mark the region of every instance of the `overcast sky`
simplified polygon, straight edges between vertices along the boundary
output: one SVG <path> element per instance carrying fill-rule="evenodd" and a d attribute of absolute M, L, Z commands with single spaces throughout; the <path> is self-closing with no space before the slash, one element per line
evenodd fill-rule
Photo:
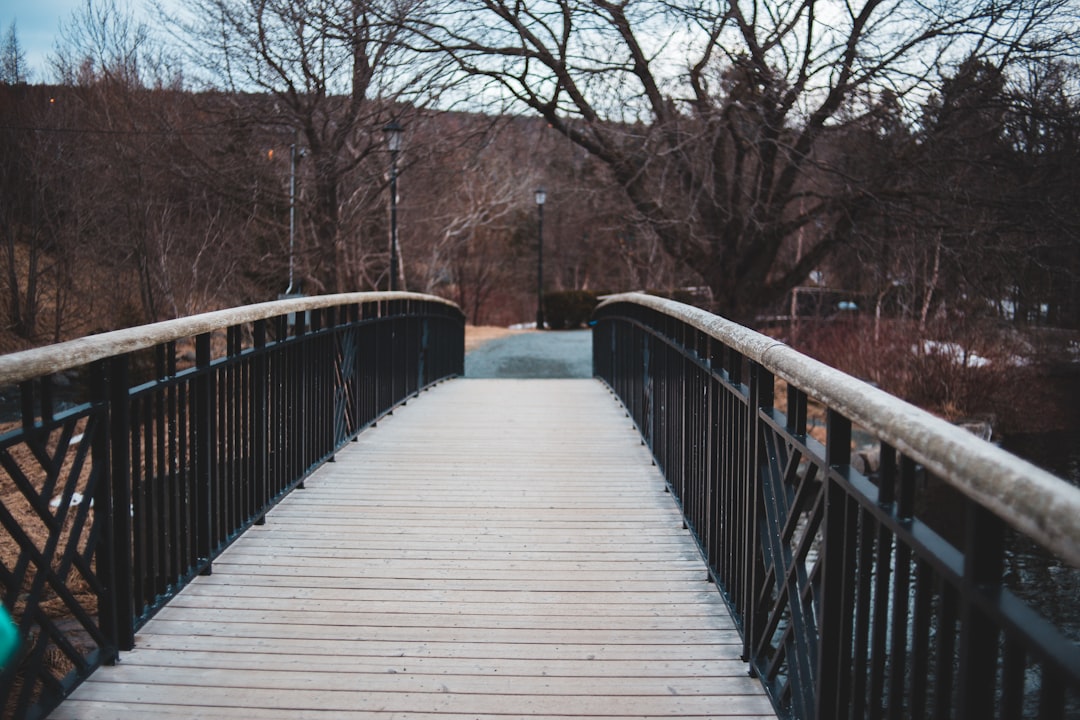
<path fill-rule="evenodd" d="M 68 23 L 74 11 L 79 8 L 85 6 L 86 0 L 0 0 L 0 29 L 5 37 L 11 22 L 15 20 L 20 44 L 25 52 L 31 76 L 31 82 L 43 82 L 53 79 L 47 59 L 54 49 L 60 22 Z M 140 17 L 144 17 L 142 0 L 117 0 L 117 6 L 121 8 L 128 7 L 137 10 Z"/>
<path fill-rule="evenodd" d="M 26 54 L 32 81 L 39 82 L 47 79 L 47 56 L 52 52 L 60 20 L 70 17 L 72 10 L 79 6 L 85 0 L 8 0 L 8 2 L 0 2 L 0 26 L 5 37 L 12 21 L 15 21 L 20 45 Z"/>

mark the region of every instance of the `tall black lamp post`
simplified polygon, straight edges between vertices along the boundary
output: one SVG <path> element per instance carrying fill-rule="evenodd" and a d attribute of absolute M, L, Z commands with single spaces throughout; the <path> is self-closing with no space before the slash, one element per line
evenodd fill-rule
<path fill-rule="evenodd" d="M 289 258 L 288 275 L 289 283 L 284 295 L 291 295 L 294 291 L 294 265 L 296 224 L 295 219 L 296 171 L 298 155 L 302 158 L 306 152 L 302 149 L 298 149 L 295 143 L 290 145 L 290 171 L 289 194 Z"/>
<path fill-rule="evenodd" d="M 545 323 L 544 319 L 543 298 L 543 209 L 546 199 L 546 192 L 542 187 L 535 190 L 535 200 L 538 212 L 538 252 L 537 275 L 537 305 L 536 326 L 538 330 L 543 330 Z"/>
<path fill-rule="evenodd" d="M 391 156 L 390 177 L 390 203 L 391 215 L 390 252 L 390 290 L 395 292 L 398 288 L 398 239 L 397 216 L 397 159 L 401 146 L 403 128 L 395 118 L 383 128 Z"/>

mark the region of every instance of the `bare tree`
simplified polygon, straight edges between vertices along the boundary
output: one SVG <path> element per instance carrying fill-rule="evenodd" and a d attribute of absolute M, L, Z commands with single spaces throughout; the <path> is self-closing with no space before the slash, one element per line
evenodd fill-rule
<path fill-rule="evenodd" d="M 426 92 L 437 85 L 438 69 L 419 65 L 396 42 L 405 21 L 416 8 L 416 3 L 378 0 L 329 0 L 317 3 L 294 0 L 270 3 L 253 0 L 193 0 L 189 5 L 184 39 L 211 86 L 231 91 L 233 117 L 252 125 L 277 131 L 286 145 L 295 143 L 307 151 L 302 171 L 305 181 L 302 233 L 306 243 L 298 249 L 299 268 L 310 291 L 323 292 L 355 289 L 369 270 L 362 264 L 372 257 L 372 247 L 384 248 L 385 237 L 364 237 L 379 224 L 364 220 L 379 207 L 380 195 L 367 189 L 384 187 L 388 162 L 382 128 L 389 120 L 400 117 L 407 129 L 410 106 L 421 101 Z M 252 102 L 248 93 L 259 93 L 272 98 L 272 103 Z"/>
<path fill-rule="evenodd" d="M 27 82 L 29 78 L 26 58 L 26 54 L 19 41 L 16 23 L 13 19 L 4 36 L 2 45 L 0 45 L 0 83 L 15 84 Z"/>
<path fill-rule="evenodd" d="M 929 92 L 938 67 L 974 55 L 1003 67 L 1029 53 L 1059 49 L 1075 41 L 1076 11 L 1067 0 L 970 0 L 962 3 L 873 0 L 845 4 L 831 0 L 727 0 L 715 3 L 642 1 L 581 3 L 563 0 L 528 3 L 484 0 L 474 3 L 444 2 L 414 23 L 417 49 L 436 48 L 474 79 L 473 96 L 533 109 L 552 126 L 605 163 L 672 258 L 696 272 L 711 289 L 719 310 L 743 320 L 780 298 L 849 237 L 861 208 L 874 200 L 874 169 L 837 166 L 830 148 L 842 129 L 886 91 L 911 107 Z M 802 227 L 815 229 L 796 261 L 783 248 Z"/>

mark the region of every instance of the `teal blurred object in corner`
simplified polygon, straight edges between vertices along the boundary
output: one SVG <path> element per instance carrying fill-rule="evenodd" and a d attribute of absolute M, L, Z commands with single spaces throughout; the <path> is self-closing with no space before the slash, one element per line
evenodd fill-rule
<path fill-rule="evenodd" d="M 19 646 L 19 637 L 18 628 L 13 621 L 6 607 L 0 604 L 0 671 L 7 669 L 8 662 L 14 657 Z"/>

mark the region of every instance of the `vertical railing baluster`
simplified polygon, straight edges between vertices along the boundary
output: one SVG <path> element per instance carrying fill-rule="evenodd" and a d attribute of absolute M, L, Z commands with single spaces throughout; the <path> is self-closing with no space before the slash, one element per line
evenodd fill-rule
<path fill-rule="evenodd" d="M 141 418 L 136 417 L 136 422 L 141 426 L 142 442 L 141 452 L 137 452 L 133 473 L 138 473 L 141 500 L 142 526 L 144 535 L 142 543 L 143 559 L 141 573 L 139 614 L 143 615 L 152 604 L 156 593 L 156 562 L 159 532 L 156 508 L 158 497 L 156 482 L 156 454 L 154 446 L 155 437 L 154 424 L 156 393 L 144 394 L 141 404 L 142 414 Z"/>
<path fill-rule="evenodd" d="M 289 408 L 284 431 L 287 435 L 286 441 L 290 447 L 289 458 L 288 483 L 300 478 L 297 489 L 305 489 L 304 475 L 303 471 L 311 434 L 310 419 L 307 406 L 308 390 L 305 382 L 308 375 L 308 328 L 305 322 L 298 317 L 289 349 L 290 366 L 287 380 L 290 398 Z"/>
<path fill-rule="evenodd" d="M 852 668 L 853 682 L 849 716 L 853 718 L 865 718 L 867 701 L 866 688 L 869 674 L 867 668 L 869 652 L 870 618 L 873 605 L 872 587 L 875 555 L 876 555 L 875 536 L 876 525 L 869 512 L 859 511 L 857 564 L 855 584 L 855 609 Z"/>
<path fill-rule="evenodd" d="M 1057 720 L 1065 717 L 1065 683 L 1057 671 L 1044 666 L 1039 689 L 1039 720 Z"/>
<path fill-rule="evenodd" d="M 349 422 L 347 429 L 347 436 L 354 439 L 365 424 L 363 420 L 363 397 L 362 337 L 363 331 L 361 326 L 362 318 L 362 306 L 358 304 L 351 304 L 349 308 L 349 331 L 348 336 L 352 361 L 345 369 L 348 374 L 350 391 L 347 398 Z"/>
<path fill-rule="evenodd" d="M 177 373 L 177 347 L 174 341 L 167 343 L 163 377 L 169 380 L 164 392 L 163 442 L 165 449 L 163 460 L 165 467 L 166 489 L 165 498 L 168 533 L 166 548 L 167 556 L 166 565 L 172 587 L 178 587 L 186 573 L 183 550 L 181 477 L 179 466 L 186 464 L 181 459 L 179 444 L 182 425 L 179 413 Z"/>
<path fill-rule="evenodd" d="M 269 391 L 268 426 L 268 437 L 270 445 L 268 452 L 268 460 L 269 496 L 276 495 L 284 485 L 283 479 L 286 448 L 283 444 L 283 420 L 286 400 L 285 387 L 287 351 L 283 343 L 286 338 L 286 316 L 280 316 L 273 320 L 274 333 L 273 350 L 267 353 Z"/>
<path fill-rule="evenodd" d="M 957 593 L 949 584 L 943 583 L 939 600 L 936 627 L 936 666 L 932 685 L 933 707 L 929 716 L 935 720 L 946 720 L 953 717 L 953 696 L 956 683 L 955 670 L 957 660 L 955 656 L 956 640 L 956 627 L 958 618 Z M 898 718 L 906 716 L 902 700 L 890 700 L 894 705 L 890 707 L 890 716 Z M 922 679 L 908 676 L 908 665 L 898 667 L 898 674 L 913 683 Z M 906 605 L 904 609 L 906 618 Z"/>
<path fill-rule="evenodd" d="M 883 599 L 888 597 L 893 567 L 892 562 L 894 551 L 894 534 L 882 523 L 877 532 L 877 550 L 875 564 L 875 580 L 874 595 L 876 599 L 873 610 L 873 631 L 869 664 L 870 676 L 868 693 L 872 703 L 869 718 L 876 719 L 883 717 L 882 712 L 885 705 L 885 674 L 888 656 L 887 644 L 889 621 L 888 614 L 889 603 Z M 878 505 L 892 513 L 897 475 L 896 451 L 883 442 L 880 452 L 880 464 L 878 472 Z"/>
<path fill-rule="evenodd" d="M 959 717 L 970 720 L 992 717 L 997 702 L 991 689 L 995 686 L 999 633 L 996 625 L 979 606 L 977 598 L 991 588 L 999 588 L 1002 582 L 1005 526 L 1003 521 L 984 507 L 965 498 L 967 507 L 964 542 L 964 568 L 959 655 L 961 659 L 958 678 L 959 692 Z"/>
<path fill-rule="evenodd" d="M 98 578 L 102 589 L 98 598 L 98 623 L 106 644 L 101 648 L 103 663 L 114 664 L 118 656 L 120 641 L 118 610 L 118 553 L 121 549 L 117 541 L 113 505 L 113 487 L 110 446 L 111 440 L 111 362 L 99 360 L 90 366 L 90 399 L 94 408 L 94 416 L 88 424 L 92 423 L 95 428 L 91 449 L 91 464 L 98 476 L 94 491 L 95 521 L 100 533 L 94 557 Z"/>
<path fill-rule="evenodd" d="M 761 513 L 766 511 L 761 477 L 769 461 L 761 419 L 762 410 L 771 411 L 774 403 L 775 380 L 773 375 L 755 361 L 749 364 L 749 394 L 746 409 L 746 433 L 732 450 L 740 460 L 738 481 L 743 487 L 740 496 L 742 518 L 740 523 L 745 530 L 740 555 L 741 562 L 746 563 L 747 587 L 744 603 L 744 621 L 748 630 L 744 639 L 745 658 L 754 659 L 753 648 L 760 642 L 767 622 L 767 609 L 760 606 L 758 600 L 765 585 L 765 568 L 762 558 L 764 551 L 760 539 Z M 741 367 L 743 358 L 733 356 L 732 361 Z M 774 582 L 781 583 L 783 579 L 777 578 Z"/>
<path fill-rule="evenodd" d="M 223 385 L 220 403 L 224 408 L 220 443 L 222 478 L 222 494 L 224 505 L 222 515 L 222 529 L 218 543 L 226 540 L 243 521 L 242 476 L 239 464 L 240 455 L 238 448 L 242 439 L 239 428 L 239 381 L 240 370 L 237 360 L 239 340 L 238 327 L 232 326 L 226 328 L 226 347 L 221 369 Z"/>
<path fill-rule="evenodd" d="M 120 650 L 130 650 L 134 645 L 134 626 L 135 616 L 131 583 L 133 572 L 132 523 L 131 514 L 132 500 L 130 466 L 130 412 L 129 395 L 130 379 L 128 354 L 110 358 L 108 365 L 110 417 L 109 430 L 110 442 L 111 504 L 107 505 L 111 510 L 111 522 L 115 612 L 117 645 Z"/>
<path fill-rule="evenodd" d="M 904 699 L 907 695 L 908 643 L 908 615 L 910 600 L 911 548 L 907 543 L 897 540 L 894 551 L 893 578 L 891 598 L 888 611 L 889 617 L 891 645 L 888 661 L 889 667 L 887 693 L 887 717 L 894 720 L 904 717 Z M 897 499 L 896 514 L 899 519 L 906 520 L 913 517 L 916 486 L 916 464 L 909 458 L 901 455 L 897 480 Z"/>
<path fill-rule="evenodd" d="M 253 476 L 252 481 L 256 519 L 256 524 L 264 524 L 270 497 L 268 426 L 269 419 L 268 402 L 267 325 L 267 320 L 260 319 L 255 321 L 252 328 L 253 340 L 251 382 L 253 457 Z"/>
<path fill-rule="evenodd" d="M 790 383 L 786 386 L 787 408 L 786 427 L 789 433 L 801 439 L 805 439 L 807 422 L 808 405 L 806 393 Z"/>
<path fill-rule="evenodd" d="M 226 340 L 225 356 L 215 365 L 213 373 L 216 384 L 214 399 L 216 438 L 213 450 L 215 455 L 214 474 L 213 516 L 215 521 L 211 547 L 214 555 L 228 535 L 228 526 L 233 515 L 232 498 L 233 470 L 231 462 L 231 438 L 229 434 L 232 416 L 232 368 L 228 360 L 228 349 Z"/>
<path fill-rule="evenodd" d="M 854 595 L 849 580 L 854 563 L 848 538 L 854 539 L 853 525 L 854 517 L 847 493 L 835 474 L 847 472 L 851 457 L 851 422 L 835 411 L 829 408 L 826 421 L 826 444 L 825 511 L 820 562 L 823 566 L 817 634 L 819 643 L 816 665 L 816 706 L 813 717 L 823 720 L 841 717 L 848 705 L 845 700 L 849 695 L 851 666 L 850 639 L 851 635 L 850 622 Z"/>
<path fill-rule="evenodd" d="M 930 638 L 932 630 L 934 589 L 933 574 L 930 565 L 922 559 L 916 563 L 915 591 L 915 604 L 912 623 L 911 676 L 916 679 L 913 685 L 910 699 L 909 712 L 912 717 L 927 717 L 928 682 L 918 680 L 931 677 L 930 666 Z"/>
<path fill-rule="evenodd" d="M 420 324 L 419 331 L 419 339 L 417 355 L 416 384 L 417 392 L 427 384 L 427 367 L 429 360 L 429 344 L 430 320 L 426 316 L 418 320 Z"/>
<path fill-rule="evenodd" d="M 140 461 L 142 449 L 143 415 L 140 411 L 144 404 L 142 397 L 128 397 L 130 423 L 128 439 L 130 490 L 129 512 L 131 517 L 132 537 L 132 571 L 133 609 L 135 617 L 141 616 L 145 605 L 146 583 L 147 574 L 146 559 L 148 536 L 146 527 L 147 515 L 145 508 L 146 484 Z"/>
<path fill-rule="evenodd" d="M 708 529 L 707 553 L 709 567 L 719 587 L 723 587 L 721 554 L 724 548 L 723 537 L 724 521 L 722 455 L 721 414 L 724 392 L 719 378 L 721 345 L 709 335 L 702 333 L 706 343 L 705 354 L 707 371 L 704 378 L 707 409 L 705 428 L 706 437 L 702 450 L 705 454 L 707 479 Z"/>
<path fill-rule="evenodd" d="M 197 372 L 193 384 L 192 401 L 193 407 L 192 414 L 193 458 L 194 476 L 192 486 L 194 497 L 194 508 L 193 527 L 198 568 L 202 575 L 212 574 L 212 559 L 214 516 L 213 494 L 214 490 L 214 468 L 213 445 L 216 437 L 213 407 L 215 392 L 215 379 L 210 367 L 211 355 L 210 334 L 202 334 L 195 338 Z"/>
<path fill-rule="evenodd" d="M 168 593 L 172 571 L 170 565 L 170 549 L 171 528 L 169 508 L 170 498 L 169 468 L 167 464 L 167 396 L 169 385 L 168 380 L 170 376 L 166 356 L 172 348 L 171 342 L 156 347 L 155 377 L 156 383 L 154 394 L 155 409 L 154 418 L 156 481 L 157 486 L 155 514 L 158 528 L 157 547 L 155 559 L 157 582 L 155 591 L 159 596 Z"/>
<path fill-rule="evenodd" d="M 1000 717 L 1004 720 L 1011 720 L 1021 718 L 1023 710 L 1024 692 L 1026 669 L 1025 654 L 1021 644 L 1010 633 L 1006 633 L 1003 653 L 1001 710 Z"/>

